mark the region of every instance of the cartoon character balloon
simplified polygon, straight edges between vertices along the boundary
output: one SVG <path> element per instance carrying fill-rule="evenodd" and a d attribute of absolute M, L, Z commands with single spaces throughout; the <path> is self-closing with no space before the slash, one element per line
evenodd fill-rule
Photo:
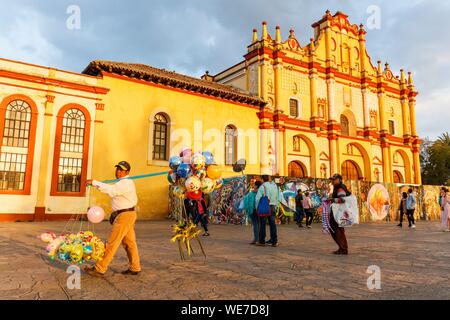
<path fill-rule="evenodd" d="M 192 158 L 192 167 L 196 170 L 200 169 L 204 167 L 206 163 L 205 157 L 201 154 L 200 153 L 196 153 Z"/>
<path fill-rule="evenodd" d="M 192 192 L 196 191 L 200 189 L 202 184 L 201 183 L 200 179 L 195 176 L 190 176 L 186 181 L 185 185 L 188 192 Z"/>
<path fill-rule="evenodd" d="M 214 164 L 215 160 L 214 161 L 214 157 L 212 153 L 208 151 L 205 151 L 201 154 L 204 156 L 205 160 L 205 164 L 208 166 Z"/>
<path fill-rule="evenodd" d="M 182 178 L 187 178 L 191 173 L 191 168 L 189 164 L 187 163 L 184 163 L 180 164 L 177 170 L 177 175 Z"/>
<path fill-rule="evenodd" d="M 215 181 L 207 177 L 201 181 L 201 191 L 206 194 L 210 193 L 215 189 L 216 183 Z"/>
<path fill-rule="evenodd" d="M 169 166 L 172 170 L 176 170 L 181 163 L 183 162 L 181 157 L 177 156 L 171 156 L 169 160 Z"/>

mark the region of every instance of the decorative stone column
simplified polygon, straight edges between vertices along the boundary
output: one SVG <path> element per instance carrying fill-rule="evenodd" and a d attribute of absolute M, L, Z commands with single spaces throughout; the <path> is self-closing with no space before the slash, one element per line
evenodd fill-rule
<path fill-rule="evenodd" d="M 51 142 L 52 138 L 51 133 L 52 123 L 55 118 L 53 114 L 54 110 L 54 104 L 55 96 L 48 94 L 46 96 L 44 119 L 44 122 L 42 138 L 42 142 L 40 162 L 40 166 L 38 174 L 38 182 L 39 180 L 35 210 L 35 221 L 41 221 L 45 220 L 47 188 L 47 178 L 49 173 L 53 174 L 51 164 L 50 166 L 47 164 L 52 163 L 49 155 L 54 153 L 48 151 L 50 151 Z"/>

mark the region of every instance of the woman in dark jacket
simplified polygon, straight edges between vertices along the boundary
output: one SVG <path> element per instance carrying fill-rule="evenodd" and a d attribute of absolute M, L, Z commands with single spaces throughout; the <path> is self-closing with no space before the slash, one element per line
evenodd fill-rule
<path fill-rule="evenodd" d="M 330 226 L 332 230 L 330 233 L 335 242 L 339 246 L 339 250 L 332 252 L 335 254 L 348 255 L 348 246 L 344 228 L 339 226 L 335 220 L 333 213 L 331 208 L 330 213 Z M 335 173 L 331 178 L 333 185 L 332 203 L 343 203 L 345 202 L 343 198 L 351 195 L 347 188 L 342 181 L 343 179 L 341 175 Z"/>

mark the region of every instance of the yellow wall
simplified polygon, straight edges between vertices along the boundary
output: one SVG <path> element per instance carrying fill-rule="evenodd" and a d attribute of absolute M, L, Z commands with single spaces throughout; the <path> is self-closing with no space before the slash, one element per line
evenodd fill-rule
<path fill-rule="evenodd" d="M 105 109 L 103 116 L 103 123 L 96 123 L 95 146 L 93 164 L 93 178 L 99 180 L 114 179 L 114 164 L 122 160 L 128 161 L 132 167 L 131 175 L 136 175 L 169 170 L 168 161 L 153 161 L 149 152 L 151 137 L 152 121 L 156 113 L 163 112 L 168 115 L 170 123 L 170 156 L 179 154 L 182 147 L 191 146 L 194 151 L 208 150 L 214 153 L 217 162 L 223 165 L 224 159 L 224 137 L 225 127 L 229 124 L 233 124 L 238 130 L 238 135 L 248 134 L 255 135 L 256 143 L 249 144 L 247 139 L 246 147 L 238 152 L 238 158 L 246 158 L 248 162 L 246 173 L 259 174 L 259 141 L 257 109 L 183 92 L 176 91 L 120 79 L 114 77 L 104 76 L 102 85 L 112 89 L 104 99 Z M 168 204 L 168 183 L 165 175 L 152 178 L 136 180 L 139 202 L 137 210 L 139 218 L 144 219 L 164 218 L 167 214 Z M 201 124 L 204 135 L 208 132 L 219 133 L 212 145 L 200 134 L 198 139 L 194 139 L 194 132 Z M 100 204 L 106 208 L 110 207 L 108 199 L 96 191 L 92 191 L 92 203 Z M 224 170 L 223 177 L 236 175 L 229 166 L 221 166 Z M 190 146 L 189 139 L 183 141 L 179 135 L 181 129 L 192 137 Z"/>

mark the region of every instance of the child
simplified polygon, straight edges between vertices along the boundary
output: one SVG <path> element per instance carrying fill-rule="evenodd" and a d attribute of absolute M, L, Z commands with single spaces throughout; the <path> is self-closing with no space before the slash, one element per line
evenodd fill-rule
<path fill-rule="evenodd" d="M 205 201 L 203 197 L 203 192 L 188 192 L 184 201 L 184 203 L 188 217 L 190 217 L 195 225 L 196 225 L 200 222 L 204 230 L 203 236 L 205 237 L 210 235 L 208 231 L 208 220 L 209 216 L 207 210 L 207 206 Z"/>

